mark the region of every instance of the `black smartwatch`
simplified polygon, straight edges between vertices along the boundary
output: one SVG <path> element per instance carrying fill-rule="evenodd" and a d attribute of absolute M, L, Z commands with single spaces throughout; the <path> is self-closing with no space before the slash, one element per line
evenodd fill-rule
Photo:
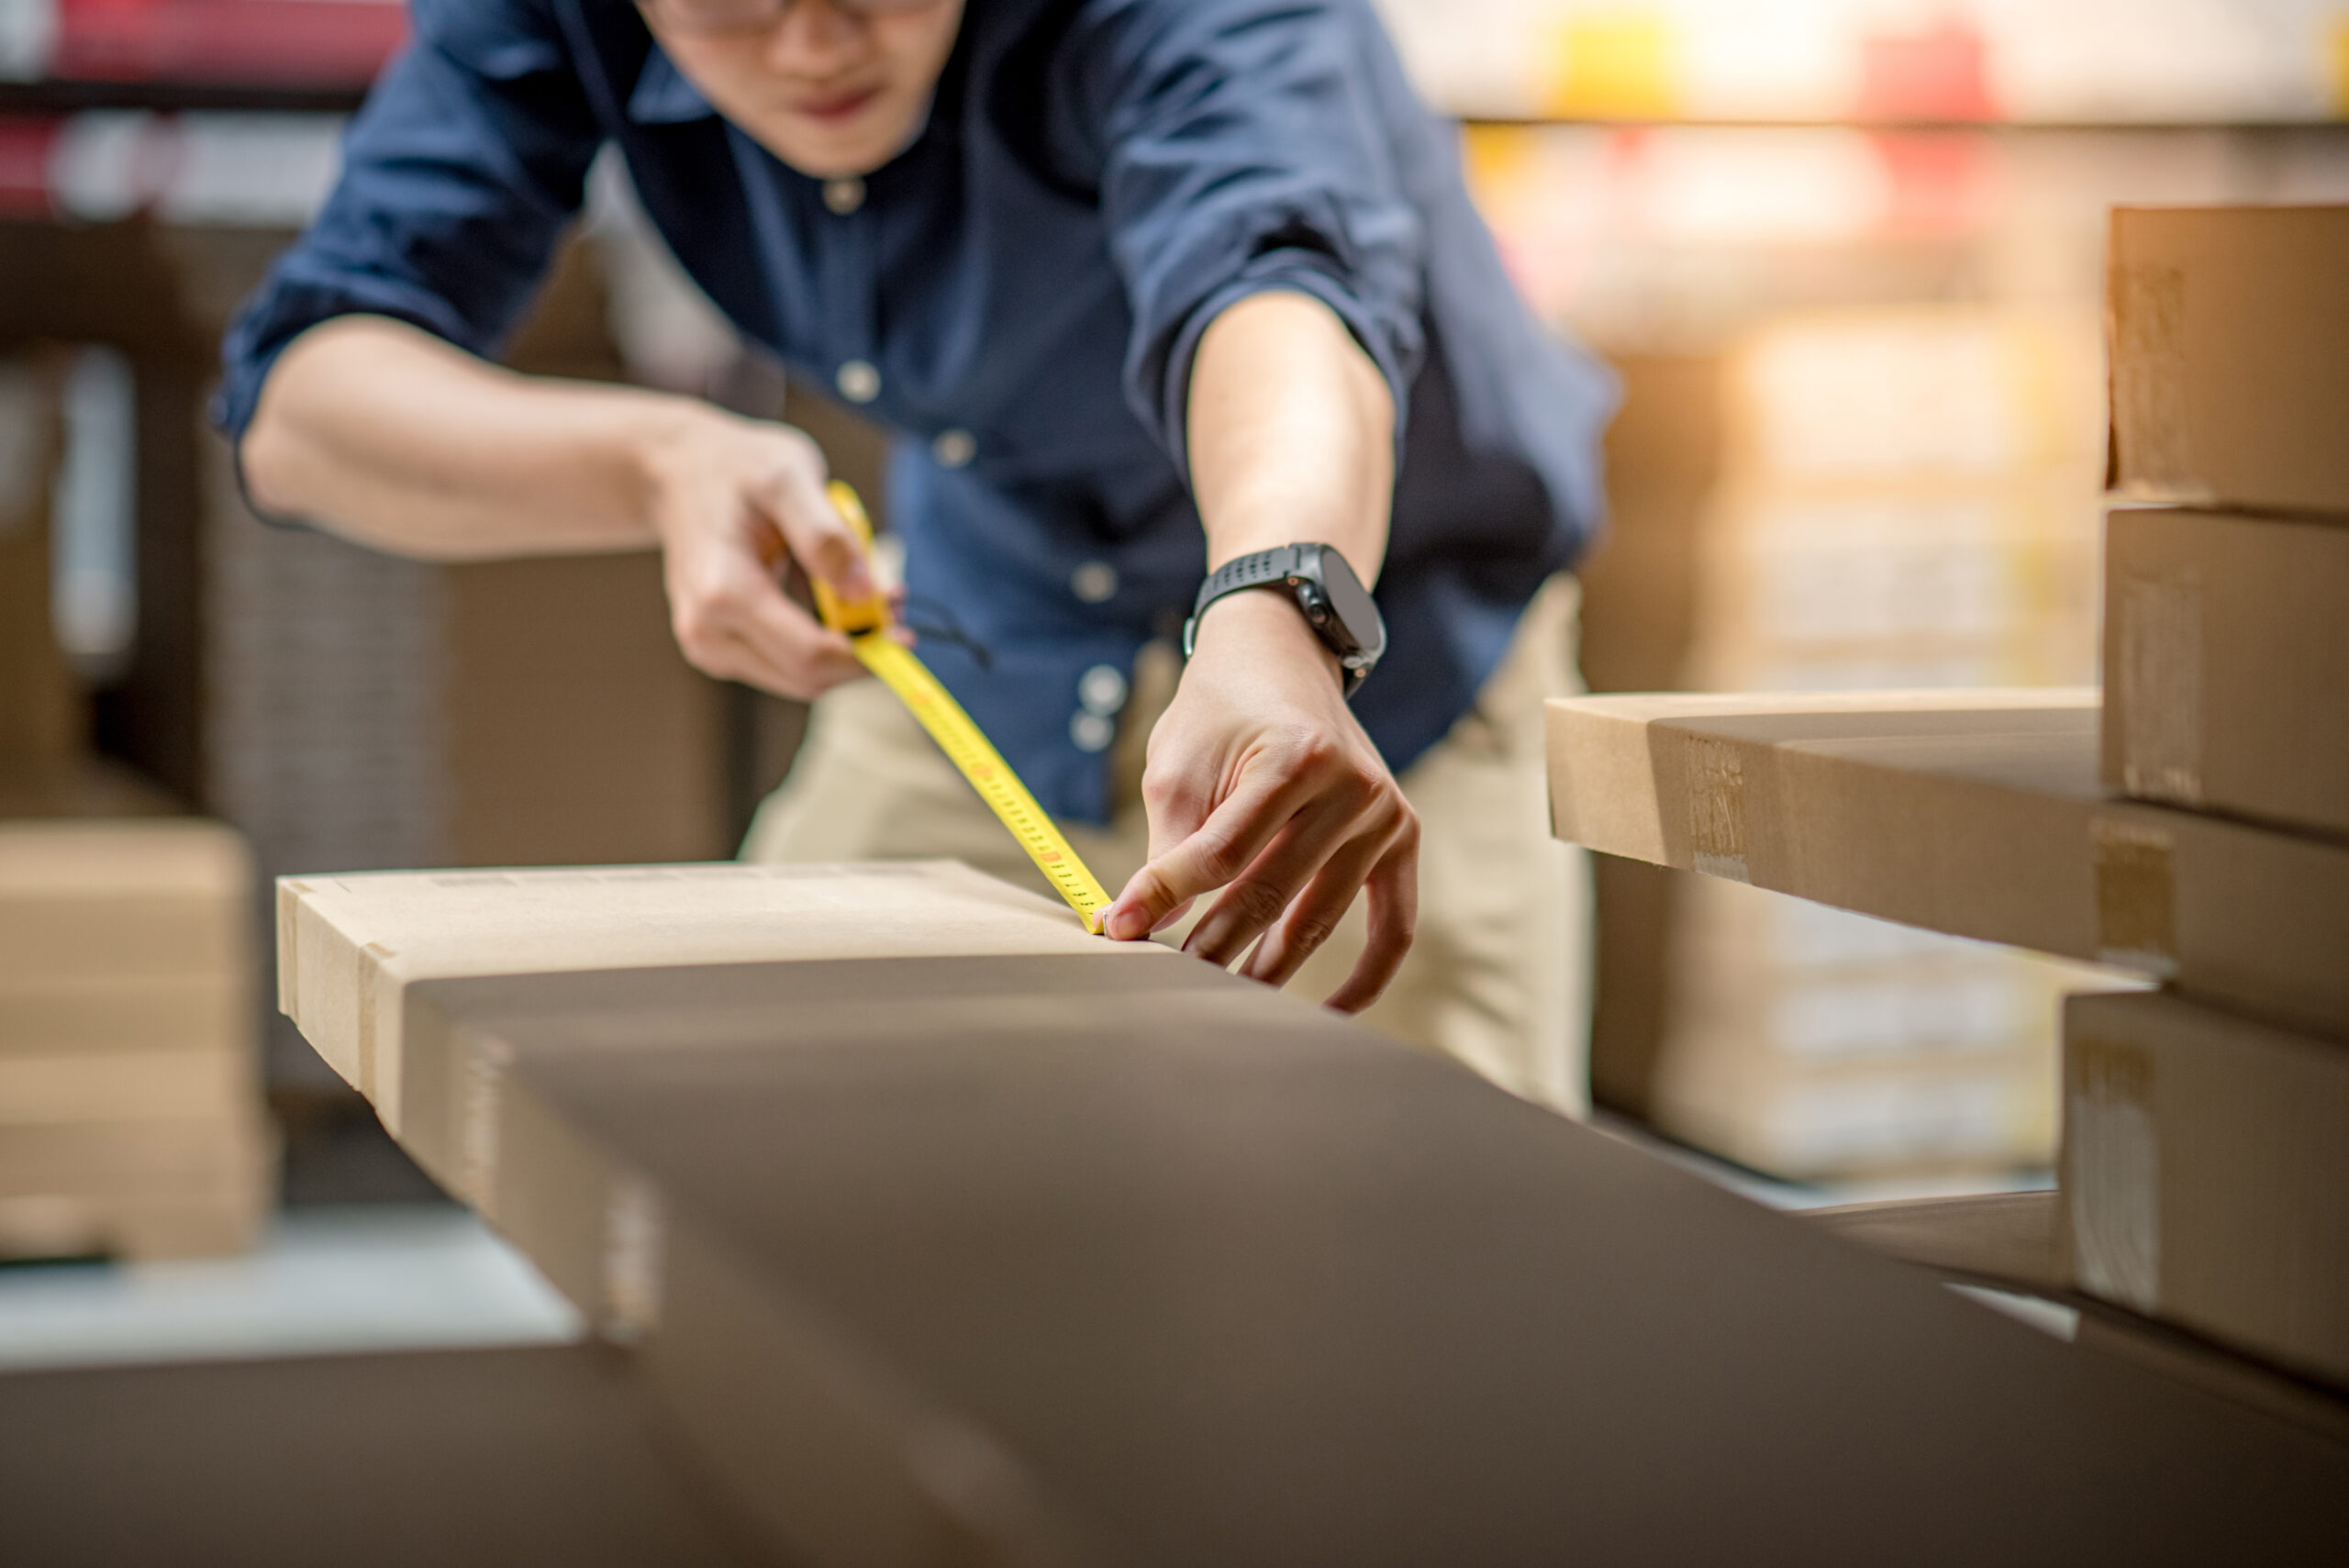
<path fill-rule="evenodd" d="M 1292 597 L 1319 638 L 1338 658 L 1344 672 L 1344 693 L 1350 697 L 1375 667 L 1386 649 L 1386 629 L 1375 603 L 1338 550 L 1321 543 L 1299 543 L 1240 557 L 1224 564 L 1203 583 L 1183 632 L 1183 652 L 1186 659 L 1192 654 L 1199 618 L 1212 603 L 1229 594 L 1259 588 L 1280 590 Z"/>

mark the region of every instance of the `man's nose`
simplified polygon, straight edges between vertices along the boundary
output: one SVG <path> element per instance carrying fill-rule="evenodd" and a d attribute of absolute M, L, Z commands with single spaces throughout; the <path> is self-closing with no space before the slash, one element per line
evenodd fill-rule
<path fill-rule="evenodd" d="M 804 73 L 832 69 L 859 51 L 859 46 L 865 41 L 870 26 L 864 17 L 832 0 L 791 0 L 770 37 L 768 56 L 771 66 Z"/>

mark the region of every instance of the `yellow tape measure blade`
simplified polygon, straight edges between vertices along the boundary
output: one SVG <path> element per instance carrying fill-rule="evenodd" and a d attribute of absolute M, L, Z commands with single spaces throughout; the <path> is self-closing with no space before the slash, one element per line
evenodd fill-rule
<path fill-rule="evenodd" d="M 853 642 L 861 662 L 890 687 L 1007 828 L 1094 935 L 1101 933 L 1104 912 L 1112 899 L 1018 776 L 955 700 L 911 651 L 880 633 L 857 637 Z"/>

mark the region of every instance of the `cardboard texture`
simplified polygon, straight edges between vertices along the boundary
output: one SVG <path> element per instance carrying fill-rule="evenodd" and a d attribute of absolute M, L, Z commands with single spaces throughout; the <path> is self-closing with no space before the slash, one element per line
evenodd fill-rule
<path fill-rule="evenodd" d="M 1552 701 L 1549 714 L 1553 820 L 1560 836 L 1608 852 L 1708 873 L 1915 926 L 2129 969 L 2171 981 L 2183 990 L 2315 1029 L 2349 1034 L 2349 847 L 2105 796 L 2097 778 L 2099 708 L 2094 692 L 2061 690 L 1595 697 Z"/>
<path fill-rule="evenodd" d="M 249 1106 L 234 1115 L 134 1121 L 104 1120 L 75 1124 L 42 1123 L 11 1126 L 0 1141 L 0 1194 L 9 1196 L 76 1195 L 135 1196 L 150 1193 L 218 1188 L 262 1180 L 273 1158 L 273 1146 L 256 1108 Z"/>
<path fill-rule="evenodd" d="M 113 1051 L 59 1056 L 0 1055 L 0 1128 L 109 1120 L 136 1121 L 237 1116 L 254 1103 L 258 1095 L 255 1059 L 250 1051 Z"/>
<path fill-rule="evenodd" d="M 188 818 L 105 822 L 0 822 L 0 987 L 145 976 L 211 977 L 237 971 L 249 961 L 245 898 L 252 873 L 239 836 L 220 825 Z"/>
<path fill-rule="evenodd" d="M 226 973 L 188 977 L 111 977 L 45 983 L 20 980 L 0 986 L 0 1072 L 10 1057 L 110 1052 L 148 1053 L 176 1051 L 252 1054 L 255 1031 L 250 979 L 244 973 Z"/>
<path fill-rule="evenodd" d="M 241 839 L 224 827 L 191 818 L 0 823 L 0 1256 L 32 1257 L 106 1252 L 139 1261 L 236 1251 L 251 1242 L 273 1193 L 274 1139 L 262 1124 L 251 999 L 250 865 Z"/>
<path fill-rule="evenodd" d="M 672 631 L 658 553 L 463 564 L 446 569 L 444 588 L 445 680 L 441 729 L 447 750 L 448 855 L 455 863 L 472 865 L 564 865 L 600 861 L 682 862 L 728 855 L 723 691 L 684 662 Z"/>
<path fill-rule="evenodd" d="M 229 1562 L 250 1568 L 502 1568 L 542 1564 L 572 1568 L 744 1568 L 773 1562 L 724 1507 L 709 1479 L 681 1460 L 645 1413 L 620 1359 L 594 1348 L 545 1348 L 286 1359 L 264 1362 L 46 1372 L 0 1377 L 0 1560 L 54 1568 L 206 1568 Z"/>
<path fill-rule="evenodd" d="M 2163 994 L 2074 998 L 2065 1012 L 2065 1130 L 2062 1175 L 2072 1269 L 2084 1291 L 2349 1388 L 2349 1051 L 2338 1044 L 2263 1026 Z"/>
<path fill-rule="evenodd" d="M 554 871 L 397 873 L 280 879 L 277 911 L 280 1006 L 325 1060 L 373 1102 L 395 1136 L 402 1118 L 400 1054 L 406 990 L 417 980 L 685 964 L 777 962 L 863 957 L 1106 953 L 1113 945 L 1086 934 L 1073 912 L 951 862 L 755 867 L 729 862 Z"/>
<path fill-rule="evenodd" d="M 2115 210 L 2109 250 L 2108 331 L 2111 382 L 2109 484 L 2132 498 L 2180 505 L 2349 515 L 2349 445 L 2340 439 L 2349 417 L 2349 302 L 2339 284 L 2349 266 L 2349 206 Z"/>
<path fill-rule="evenodd" d="M 2268 819 L 2288 827 L 2349 837 L 2349 528 L 2178 510 L 2123 508 L 2110 513 L 2107 533 L 2103 780 L 2109 787 L 2141 798 Z"/>
<path fill-rule="evenodd" d="M 807 1562 L 1537 1563 L 1570 1555 L 1679 1562 L 1766 1555 L 1820 1562 L 2026 1561 L 2065 1540 L 2136 1562 L 2321 1551 L 2349 1517 L 2349 1453 L 2005 1322 L 1913 1275 L 1506 1095 L 1461 1069 L 1198 964 L 1116 947 L 1104 955 L 870 959 L 446 980 L 411 985 L 404 1139 L 451 1169 L 515 1241 L 625 1339 L 677 1427 L 776 1542 Z"/>
<path fill-rule="evenodd" d="M 1675 997 L 1669 1035 L 1652 1073 L 1647 1118 L 1662 1132 L 1773 1175 L 1798 1181 L 1991 1175 L 2052 1167 L 2055 1151 L 2060 999 L 2069 991 L 2115 983 L 2105 972 L 1876 919 L 1715 877 L 1697 877 L 1680 894 L 1672 959 Z"/>

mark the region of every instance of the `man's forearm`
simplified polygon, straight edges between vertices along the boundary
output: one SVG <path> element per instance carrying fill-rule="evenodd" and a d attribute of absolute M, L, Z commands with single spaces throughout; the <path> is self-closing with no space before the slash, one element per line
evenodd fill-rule
<path fill-rule="evenodd" d="M 1209 570 L 1239 556 L 1301 540 L 1334 545 L 1366 584 L 1375 583 L 1384 562 L 1392 495 L 1394 407 L 1385 379 L 1335 313 L 1314 298 L 1290 291 L 1249 295 L 1219 315 L 1203 336 L 1195 361 L 1187 415 L 1187 437 L 1194 492 L 1207 532 Z"/>
<path fill-rule="evenodd" d="M 490 365 L 411 327 L 381 317 L 351 317 L 328 321 L 297 338 L 274 366 L 241 449 L 245 473 L 257 502 L 270 512 L 302 517 L 368 544 L 422 558 L 454 559 L 639 549 L 658 543 L 650 518 L 651 468 L 668 436 L 722 415 L 676 396 L 637 389 L 521 376 Z"/>

